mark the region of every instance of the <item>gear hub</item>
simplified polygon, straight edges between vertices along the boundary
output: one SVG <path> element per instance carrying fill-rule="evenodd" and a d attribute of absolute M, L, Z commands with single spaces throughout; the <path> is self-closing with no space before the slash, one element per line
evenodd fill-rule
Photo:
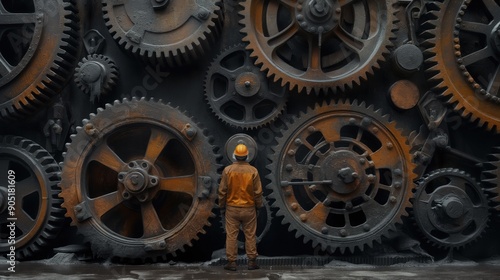
<path fill-rule="evenodd" d="M 302 29 L 313 34 L 321 34 L 329 32 L 335 28 L 338 24 L 340 19 L 341 9 L 339 1 L 335 0 L 299 0 L 294 12 L 296 13 L 295 18 Z"/>

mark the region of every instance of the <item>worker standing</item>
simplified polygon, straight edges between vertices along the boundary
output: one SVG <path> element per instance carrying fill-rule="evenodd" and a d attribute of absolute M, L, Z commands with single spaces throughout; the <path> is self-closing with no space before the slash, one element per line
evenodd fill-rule
<path fill-rule="evenodd" d="M 223 268 L 227 270 L 236 271 L 237 245 L 237 238 L 241 224 L 245 237 L 245 248 L 248 259 L 248 270 L 260 269 L 256 261 L 258 255 L 256 245 L 257 212 L 263 206 L 262 189 L 261 181 L 257 169 L 249 164 L 246 160 L 248 156 L 248 148 L 243 144 L 239 144 L 235 147 L 234 156 L 237 161 L 226 167 L 223 171 L 218 193 L 219 205 L 222 217 L 225 221 L 226 227 L 226 255 L 229 263 Z"/>

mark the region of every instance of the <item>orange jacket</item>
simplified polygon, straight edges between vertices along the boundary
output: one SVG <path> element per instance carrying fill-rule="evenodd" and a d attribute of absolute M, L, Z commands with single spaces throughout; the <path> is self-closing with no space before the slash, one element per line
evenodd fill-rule
<path fill-rule="evenodd" d="M 244 161 L 238 161 L 224 168 L 218 192 L 219 204 L 219 208 L 225 208 L 226 205 L 240 207 L 254 207 L 259 208 L 263 206 L 262 189 L 260 177 L 256 168 Z"/>

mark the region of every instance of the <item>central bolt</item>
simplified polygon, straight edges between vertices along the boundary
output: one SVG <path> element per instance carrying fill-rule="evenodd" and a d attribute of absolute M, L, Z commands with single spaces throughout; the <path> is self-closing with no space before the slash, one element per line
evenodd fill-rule
<path fill-rule="evenodd" d="M 132 171 L 127 175 L 125 179 L 124 184 L 127 190 L 131 192 L 139 192 L 144 189 L 147 184 L 145 176 L 140 172 L 138 171 Z"/>
<path fill-rule="evenodd" d="M 459 199 L 455 197 L 451 197 L 444 200 L 443 205 L 445 212 L 449 217 L 455 219 L 461 217 L 464 213 L 464 206 L 460 200 L 461 199 Z"/>
<path fill-rule="evenodd" d="M 326 15 L 330 12 L 330 7 L 329 3 L 325 0 L 311 0 L 309 3 L 310 8 L 311 6 L 311 12 L 314 16 L 321 17 L 322 17 Z"/>
<path fill-rule="evenodd" d="M 352 167 L 346 167 L 339 170 L 337 176 L 342 179 L 343 182 L 347 184 L 354 182 L 358 176 L 359 175 L 350 168 Z"/>

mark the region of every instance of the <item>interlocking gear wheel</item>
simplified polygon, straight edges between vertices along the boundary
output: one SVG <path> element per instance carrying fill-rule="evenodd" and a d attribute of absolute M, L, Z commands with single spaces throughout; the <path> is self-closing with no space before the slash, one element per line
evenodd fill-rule
<path fill-rule="evenodd" d="M 78 63 L 78 67 L 75 70 L 75 82 L 80 89 L 85 93 L 90 95 L 90 100 L 100 99 L 100 94 L 104 95 L 111 91 L 116 84 L 118 77 L 118 70 L 113 60 L 106 56 L 98 54 L 93 54 L 83 58 L 81 62 Z"/>
<path fill-rule="evenodd" d="M 158 63 L 169 67 L 180 66 L 191 63 L 195 60 L 203 57 L 214 42 L 221 31 L 223 22 L 222 1 L 216 0 L 102 0 L 104 19 L 111 34 L 120 46 L 154 64 Z"/>
<path fill-rule="evenodd" d="M 51 97 L 57 95 L 67 82 L 74 68 L 72 63 L 75 59 L 78 35 L 76 31 L 78 29 L 75 2 L 71 0 L 22 0 L 18 1 L 0 1 L 0 120 L 23 118 L 33 113 L 45 104 L 51 101 Z"/>
<path fill-rule="evenodd" d="M 493 204 L 492 206 L 497 214 L 500 214 L 500 147 L 496 147 L 492 153 L 488 156 L 488 161 L 483 164 L 482 180 L 481 181 L 483 187 L 489 195 L 490 199 Z"/>
<path fill-rule="evenodd" d="M 270 123 L 280 116 L 285 107 L 288 95 L 286 89 L 268 80 L 265 74 L 260 72 L 259 68 L 254 65 L 250 58 L 250 54 L 242 44 L 228 49 L 219 54 L 212 63 L 206 75 L 205 84 L 205 91 L 206 99 L 215 115 L 224 122 L 235 127 L 243 129 L 255 129 Z"/>
<path fill-rule="evenodd" d="M 61 207 L 62 200 L 58 196 L 60 191 L 58 187 L 60 167 L 49 153 L 40 146 L 32 141 L 18 136 L 0 136 L 0 244 L 0 251 L 2 255 L 10 253 L 11 236 L 15 236 L 16 260 L 28 259 L 38 257 L 40 253 L 48 249 L 64 225 L 64 211 Z M 9 227 L 10 223 L 15 223 L 15 227 Z M 15 211 L 8 207 L 15 207 Z M 15 196 L 15 201 L 10 199 Z"/>
<path fill-rule="evenodd" d="M 423 234 L 426 240 L 433 245 L 442 248 L 460 248 L 470 243 L 480 237 L 488 225 L 489 217 L 488 201 L 486 196 L 478 183 L 471 177 L 463 171 L 456 169 L 446 168 L 433 171 L 429 174 L 424 176 L 419 182 L 417 190 L 413 199 L 413 216 L 418 227 Z"/>
<path fill-rule="evenodd" d="M 311 241 L 313 246 L 332 253 L 337 250 L 344 254 L 347 248 L 353 254 L 357 248 L 362 251 L 366 245 L 372 247 L 374 241 L 379 243 L 391 233 L 397 232 L 396 225 L 402 223 L 402 217 L 408 215 L 406 208 L 411 207 L 410 200 L 416 176 L 407 140 L 387 115 L 383 116 L 371 106 L 367 108 L 364 103 L 358 105 L 357 100 L 352 103 L 346 102 L 319 105 L 286 122 L 286 127 L 269 157 L 272 163 L 266 167 L 272 173 L 266 177 L 272 181 L 267 187 L 273 191 L 268 197 L 275 200 L 272 206 L 278 208 L 277 216 L 283 216 L 283 223 L 289 224 L 288 231 L 296 231 L 296 237 L 304 237 L 304 243 Z"/>
<path fill-rule="evenodd" d="M 89 120 L 83 120 L 83 127 L 78 127 L 76 135 L 72 135 L 72 142 L 67 146 L 61 178 L 61 195 L 64 199 L 63 207 L 67 208 L 67 214 L 91 247 L 93 254 L 99 258 L 110 258 L 125 262 L 164 260 L 168 254 L 176 255 L 176 251 L 184 251 L 185 246 L 192 246 L 192 241 L 198 239 L 198 234 L 205 233 L 204 227 L 210 225 L 209 218 L 213 217 L 212 209 L 215 204 L 220 156 L 216 154 L 206 131 L 202 130 L 193 120 L 177 109 L 160 102 L 133 99 L 125 101 L 115 101 L 113 105 L 107 104 L 105 109 L 99 109 L 97 114 L 91 114 Z"/>
<path fill-rule="evenodd" d="M 283 87 L 286 83 L 291 91 L 296 87 L 300 93 L 304 88 L 307 93 L 330 89 L 335 91 L 338 89 L 345 90 L 365 80 L 379 68 L 381 62 L 385 61 L 395 37 L 395 32 L 398 28 L 396 14 L 399 10 L 397 1 L 375 0 L 345 1 L 329 0 L 254 0 L 242 2 L 243 9 L 240 13 L 244 18 L 240 21 L 243 25 L 242 32 L 246 35 L 242 40 L 248 42 L 248 49 L 252 51 L 251 56 L 256 58 L 256 65 L 260 66 L 262 71 L 267 71 L 268 77 L 274 77 L 274 81 L 280 80 Z"/>
<path fill-rule="evenodd" d="M 429 19 L 425 25 L 430 28 L 422 33 L 422 37 L 427 38 L 422 44 L 426 49 L 426 71 L 435 85 L 434 90 L 463 117 L 491 131 L 500 132 L 500 70 L 500 2 L 493 0 L 463 1 L 445 1 L 441 3 L 435 0 L 430 6 Z"/>

